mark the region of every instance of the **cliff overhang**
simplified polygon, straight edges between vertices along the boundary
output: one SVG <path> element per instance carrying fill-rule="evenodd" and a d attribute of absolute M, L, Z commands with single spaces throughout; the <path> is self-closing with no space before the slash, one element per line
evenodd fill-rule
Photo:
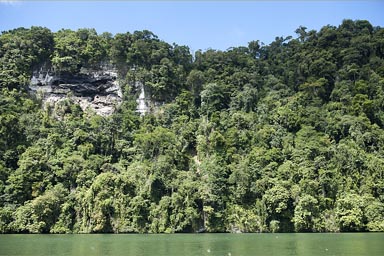
<path fill-rule="evenodd" d="M 83 70 L 79 73 L 75 74 L 69 73 L 58 73 L 51 70 L 41 70 L 33 72 L 29 87 L 30 91 L 40 97 L 43 103 L 43 108 L 54 107 L 61 102 L 68 99 L 79 105 L 84 112 L 90 111 L 102 116 L 110 116 L 122 102 L 122 91 L 117 79 L 117 72 L 113 69 L 104 69 L 97 70 Z"/>

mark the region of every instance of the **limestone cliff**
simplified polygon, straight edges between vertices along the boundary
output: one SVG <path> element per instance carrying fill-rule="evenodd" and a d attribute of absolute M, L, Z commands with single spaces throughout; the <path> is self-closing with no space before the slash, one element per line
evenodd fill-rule
<path fill-rule="evenodd" d="M 150 111 L 150 102 L 152 102 L 148 98 L 145 92 L 145 88 L 142 82 L 136 82 L 135 85 L 136 89 L 139 93 L 139 95 L 136 101 L 137 103 L 137 108 L 136 110 L 142 117 Z"/>
<path fill-rule="evenodd" d="M 111 115 L 114 111 L 122 102 L 122 92 L 117 79 L 117 74 L 115 70 L 103 68 L 99 70 L 83 70 L 77 74 L 56 74 L 49 70 L 42 70 L 34 72 L 29 87 L 32 92 L 38 94 L 42 99 L 44 107 L 55 107 L 56 104 L 66 99 L 70 99 L 75 103 L 79 104 L 83 111 L 93 111 L 97 114 L 103 116 Z"/>

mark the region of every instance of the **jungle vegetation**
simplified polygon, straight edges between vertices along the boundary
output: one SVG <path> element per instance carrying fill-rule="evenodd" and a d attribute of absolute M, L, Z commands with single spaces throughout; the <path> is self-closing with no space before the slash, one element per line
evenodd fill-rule
<path fill-rule="evenodd" d="M 20 28 L 2 32 L 0 36 L 0 233 L 129 233 L 222 232 L 315 232 L 384 231 L 384 29 L 363 20 L 345 20 L 338 26 L 327 25 L 317 31 L 301 26 L 295 31 L 295 36 L 278 37 L 268 46 L 255 39 L 246 46 L 229 48 L 225 51 L 210 49 L 192 54 L 188 47 L 162 41 L 153 33 L 147 30 L 115 34 L 105 33 L 99 34 L 93 29 L 51 31 L 42 27 Z M 79 106 L 68 100 L 55 109 L 46 109 L 39 98 L 27 92 L 33 70 L 49 65 L 55 72 L 78 73 L 83 68 L 97 68 L 106 63 L 117 69 L 125 100 L 112 116 L 104 117 L 82 111 Z M 135 111 L 138 92 L 134 85 L 138 81 L 143 83 L 153 102 L 162 103 L 148 115 L 141 116 Z M 62 118 L 53 117 L 53 110 Z"/>

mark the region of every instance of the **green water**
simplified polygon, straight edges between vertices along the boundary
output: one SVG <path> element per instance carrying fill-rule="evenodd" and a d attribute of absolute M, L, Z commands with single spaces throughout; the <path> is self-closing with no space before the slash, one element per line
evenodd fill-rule
<path fill-rule="evenodd" d="M 344 234 L 186 234 L 164 235 L 114 235 L 110 234 L 102 235 L 0 235 L 0 255 L 48 255 L 52 256 L 65 255 L 108 255 L 143 256 L 151 255 L 162 256 L 168 255 L 195 256 L 199 255 L 214 256 L 281 255 L 298 255 L 313 256 L 324 255 L 328 256 L 337 255 L 353 256 L 357 255 L 380 256 L 384 255 L 384 233 L 348 233 Z"/>

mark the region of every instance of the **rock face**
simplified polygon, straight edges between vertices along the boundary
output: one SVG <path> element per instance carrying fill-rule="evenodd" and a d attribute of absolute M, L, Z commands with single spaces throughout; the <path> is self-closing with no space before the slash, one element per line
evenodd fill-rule
<path fill-rule="evenodd" d="M 139 96 L 136 101 L 137 103 L 137 109 L 136 111 L 142 116 L 143 116 L 150 111 L 149 104 L 150 106 L 150 101 L 146 96 L 145 89 L 143 83 L 139 82 L 136 82 L 135 87 L 136 85 L 136 89 L 140 92 Z"/>
<path fill-rule="evenodd" d="M 55 105 L 64 100 L 69 99 L 75 103 L 79 104 L 83 111 L 93 111 L 97 114 L 103 116 L 111 115 L 114 111 L 122 102 L 122 92 L 117 80 L 117 73 L 112 69 L 101 69 L 103 70 L 91 71 L 83 70 L 78 74 L 55 74 L 50 71 L 45 71 L 41 70 L 33 73 L 29 87 L 32 92 L 38 94 L 42 99 L 45 107 L 55 107 Z"/>

